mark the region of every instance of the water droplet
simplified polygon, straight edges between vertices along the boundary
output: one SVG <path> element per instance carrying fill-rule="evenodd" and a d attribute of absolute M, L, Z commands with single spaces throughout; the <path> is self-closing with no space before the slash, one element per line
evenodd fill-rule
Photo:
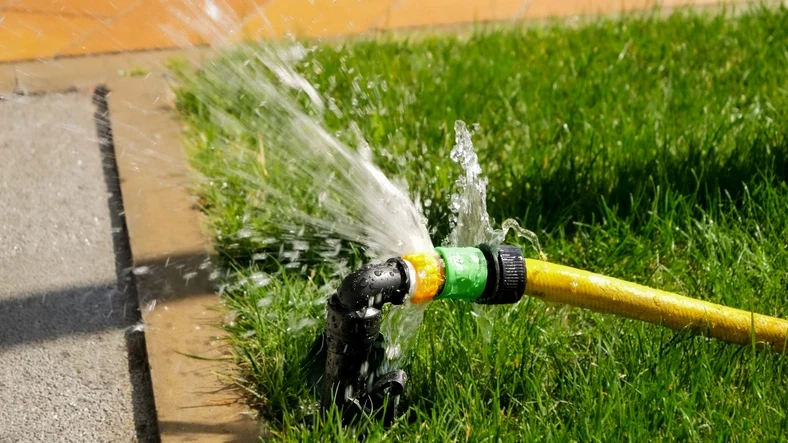
<path fill-rule="evenodd" d="M 271 281 L 271 277 L 266 274 L 262 272 L 258 272 L 249 276 L 249 279 L 254 286 L 258 287 L 262 287 L 268 285 Z"/>
<path fill-rule="evenodd" d="M 138 267 L 137 267 L 132 270 L 133 274 L 138 276 L 147 275 L 151 273 L 151 270 L 149 266 L 140 266 Z"/>
<path fill-rule="evenodd" d="M 247 228 L 242 228 L 244 229 L 239 230 L 236 235 L 239 238 L 249 238 L 253 236 L 255 232 L 251 229 Z"/>

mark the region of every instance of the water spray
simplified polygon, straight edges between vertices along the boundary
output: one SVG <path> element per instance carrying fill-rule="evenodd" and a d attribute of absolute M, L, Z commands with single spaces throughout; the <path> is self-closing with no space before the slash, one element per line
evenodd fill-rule
<path fill-rule="evenodd" d="M 438 248 L 431 252 L 407 255 L 383 263 L 364 266 L 349 275 L 328 302 L 325 333 L 321 339 L 325 356 L 325 372 L 322 382 L 322 409 L 338 408 L 347 422 L 361 414 L 376 415 L 389 424 L 404 412 L 403 399 L 407 377 L 400 369 L 380 374 L 380 368 L 384 358 L 380 328 L 384 304 L 421 303 L 442 299 L 460 299 L 482 304 L 514 304 L 526 294 L 549 302 L 560 303 L 656 324 L 680 331 L 687 331 L 732 343 L 767 348 L 784 354 L 788 349 L 788 321 L 712 303 L 569 267 L 538 260 L 525 259 L 517 246 Z"/>

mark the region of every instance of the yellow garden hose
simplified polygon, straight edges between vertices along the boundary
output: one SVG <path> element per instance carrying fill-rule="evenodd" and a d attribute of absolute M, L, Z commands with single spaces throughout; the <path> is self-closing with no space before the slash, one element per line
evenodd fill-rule
<path fill-rule="evenodd" d="M 767 347 L 784 354 L 788 348 L 788 321 L 715 304 L 569 267 L 537 260 L 525 259 L 527 273 L 525 293 L 545 301 L 566 304 L 600 312 L 613 314 L 664 326 L 676 330 L 689 330 L 725 341 L 745 345 L 755 342 L 758 346 Z"/>

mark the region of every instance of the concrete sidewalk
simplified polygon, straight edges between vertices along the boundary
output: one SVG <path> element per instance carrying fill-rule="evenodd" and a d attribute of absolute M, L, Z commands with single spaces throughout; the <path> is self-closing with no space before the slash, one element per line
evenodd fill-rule
<path fill-rule="evenodd" d="M 0 411 L 0 441 L 166 441 L 254 441 L 259 432 L 254 414 L 239 401 L 240 395 L 217 376 L 234 372 L 220 328 L 223 316 L 210 276 L 210 246 L 203 235 L 200 212 L 187 189 L 191 176 L 180 143 L 180 130 L 162 63 L 176 55 L 198 63 L 203 50 L 109 55 L 0 65 L 0 153 L 5 164 L 0 161 L 0 241 L 10 251 L 0 257 L 0 359 L 13 362 L 0 371 L 0 397 L 8 403 Z M 124 75 L 133 67 L 146 69 L 146 76 Z"/>
<path fill-rule="evenodd" d="M 97 138 L 96 109 L 89 94 L 76 94 L 18 97 L 0 102 L 0 252 L 0 442 L 109 442 L 154 441 L 158 439 L 142 334 L 133 330 L 139 319 L 136 294 L 128 282 L 129 254 L 121 219 L 113 161 Z"/>

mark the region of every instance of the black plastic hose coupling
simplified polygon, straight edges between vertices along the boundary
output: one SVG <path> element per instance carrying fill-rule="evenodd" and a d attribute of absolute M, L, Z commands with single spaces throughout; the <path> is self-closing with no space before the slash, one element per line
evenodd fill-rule
<path fill-rule="evenodd" d="M 525 290 L 527 275 L 523 254 L 518 247 L 506 245 L 498 246 L 497 251 L 488 245 L 482 244 L 477 247 L 484 253 L 488 268 L 486 285 L 483 293 L 475 302 L 481 304 L 511 304 L 516 303 L 523 297 Z"/>
<path fill-rule="evenodd" d="M 400 371 L 381 375 L 376 373 L 382 362 L 383 356 L 381 344 L 380 326 L 382 317 L 381 310 L 386 303 L 402 304 L 409 291 L 410 284 L 407 264 L 400 259 L 392 259 L 382 264 L 366 265 L 347 276 L 329 301 L 327 307 L 325 336 L 326 361 L 321 402 L 322 407 L 326 410 L 336 404 L 349 419 L 355 412 L 371 412 L 384 406 L 380 402 L 389 397 L 386 414 L 392 419 L 396 416 L 395 410 L 406 379 L 404 372 Z"/>

